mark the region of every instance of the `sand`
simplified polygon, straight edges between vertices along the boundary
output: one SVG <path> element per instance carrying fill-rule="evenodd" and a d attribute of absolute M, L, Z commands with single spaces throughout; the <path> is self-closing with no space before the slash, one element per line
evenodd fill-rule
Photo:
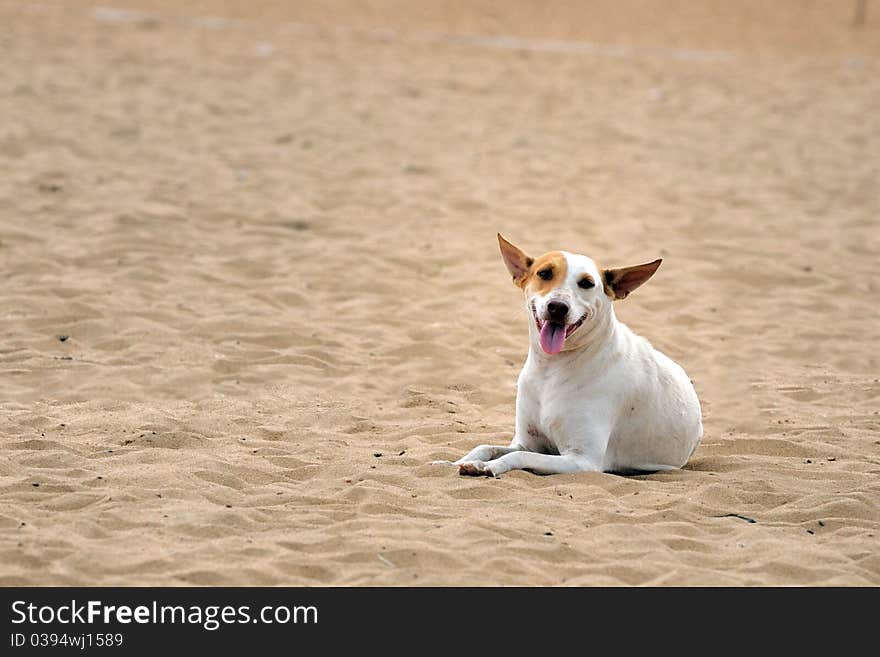
<path fill-rule="evenodd" d="M 615 3 L 447 2 L 430 5 L 394 2 L 245 2 L 27 2 L 0 0 L 0 272 L 0 585 L 880 585 L 880 376 L 877 267 L 880 239 L 880 6 L 855 28 L 847 2 L 720 3 Z M 656 277 L 616 308 L 620 318 L 687 369 L 703 401 L 705 440 L 684 470 L 632 478 L 596 473 L 542 477 L 516 471 L 496 479 L 468 478 L 429 463 L 512 437 L 516 377 L 527 350 L 525 314 L 496 249 L 498 231 L 533 253 L 564 247 L 618 266 L 665 258 Z"/>

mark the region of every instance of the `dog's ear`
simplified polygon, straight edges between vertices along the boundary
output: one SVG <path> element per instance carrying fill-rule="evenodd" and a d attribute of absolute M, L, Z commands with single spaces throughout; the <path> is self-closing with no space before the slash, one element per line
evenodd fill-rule
<path fill-rule="evenodd" d="M 613 300 L 626 298 L 630 293 L 648 280 L 660 266 L 662 259 L 658 259 L 653 262 L 634 266 L 614 269 L 606 269 L 603 273 L 604 288 L 606 293 Z"/>
<path fill-rule="evenodd" d="M 513 278 L 514 283 L 521 286 L 525 279 L 534 260 L 517 247 L 508 241 L 499 233 L 497 235 L 501 252 L 506 266 Z"/>

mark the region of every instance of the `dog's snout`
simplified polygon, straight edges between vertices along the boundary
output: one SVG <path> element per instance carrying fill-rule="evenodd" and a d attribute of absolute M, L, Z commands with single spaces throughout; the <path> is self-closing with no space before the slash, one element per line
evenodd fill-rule
<path fill-rule="evenodd" d="M 565 320 L 569 310 L 569 306 L 563 302 L 554 300 L 549 302 L 547 305 L 547 313 L 550 320 L 554 322 L 563 323 Z"/>

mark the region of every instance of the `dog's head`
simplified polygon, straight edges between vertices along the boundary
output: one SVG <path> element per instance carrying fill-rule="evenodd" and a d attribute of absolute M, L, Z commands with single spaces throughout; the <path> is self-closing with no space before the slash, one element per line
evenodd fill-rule
<path fill-rule="evenodd" d="M 584 346 L 588 341 L 591 324 L 609 313 L 612 301 L 624 298 L 650 278 L 661 264 L 661 259 L 646 264 L 614 269 L 600 269 L 590 257 L 555 250 L 536 258 L 530 257 L 498 233 L 502 256 L 515 284 L 523 290 L 528 311 L 532 317 L 536 330 L 531 333 L 545 353 L 551 354 Z"/>

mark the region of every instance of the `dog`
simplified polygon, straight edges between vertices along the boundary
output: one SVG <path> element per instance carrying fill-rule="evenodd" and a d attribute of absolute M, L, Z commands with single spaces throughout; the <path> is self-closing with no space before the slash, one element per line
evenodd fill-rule
<path fill-rule="evenodd" d="M 544 475 L 588 471 L 611 472 L 625 474 L 680 469 L 697 448 L 703 433 L 700 403 L 692 382 L 681 367 L 616 318 L 612 302 L 626 298 L 656 272 L 662 260 L 629 267 L 603 270 L 589 257 L 559 250 L 533 258 L 498 234 L 501 254 L 515 285 L 523 291 L 530 336 L 529 354 L 517 382 L 515 433 L 509 446 L 480 445 L 454 463 L 462 475 L 497 476 L 517 468 Z"/>

